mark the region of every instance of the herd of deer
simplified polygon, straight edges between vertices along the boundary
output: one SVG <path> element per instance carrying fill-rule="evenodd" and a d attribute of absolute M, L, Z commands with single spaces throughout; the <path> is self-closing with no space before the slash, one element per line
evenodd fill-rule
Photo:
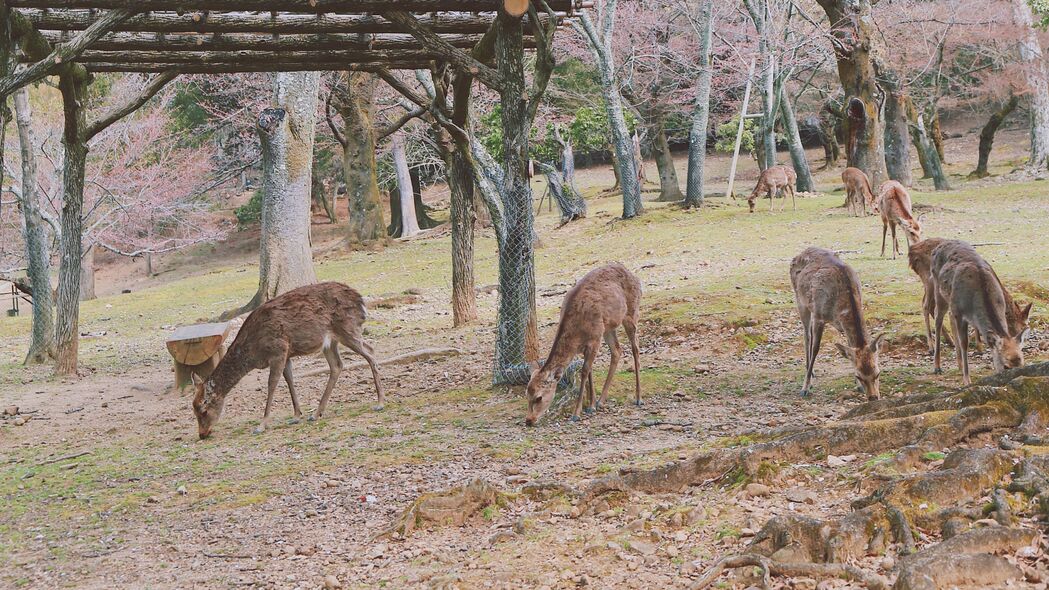
<path fill-rule="evenodd" d="M 848 168 L 841 174 L 851 203 L 856 197 L 864 214 L 869 205 L 883 220 L 882 258 L 889 228 L 893 237 L 893 259 L 899 252 L 895 228 L 902 227 L 908 242 L 909 265 L 925 286 L 922 307 L 930 353 L 934 354 L 935 373 L 941 373 L 941 345 L 944 317 L 950 312 L 958 363 L 964 385 L 971 383 L 967 358 L 969 326 L 990 349 L 996 371 L 1021 366 L 1031 307 L 1019 308 L 990 266 L 967 242 L 937 238 L 921 239 L 921 223 L 913 217 L 910 197 L 905 187 L 894 181 L 884 182 L 876 198 L 867 177 L 860 169 Z M 362 295 L 344 284 L 329 282 L 298 288 L 266 302 L 248 316 L 225 356 L 206 380 L 194 379 L 196 392 L 193 402 L 201 439 L 208 437 L 221 412 L 228 392 L 251 370 L 269 368 L 268 391 L 264 416 L 256 432 L 266 430 L 276 387 L 283 375 L 289 389 L 296 421 L 302 417 L 292 377 L 291 358 L 323 352 L 331 372 L 315 416 L 321 417 L 343 366 L 338 350 L 340 343 L 364 357 L 372 372 L 380 410 L 385 399 L 372 347 L 361 338 L 366 311 Z M 623 352 L 615 332 L 622 325 L 630 342 L 634 364 L 635 404 L 641 406 L 640 359 L 638 332 L 641 284 L 637 277 L 618 262 L 589 271 L 566 295 L 548 359 L 532 374 L 526 389 L 528 407 L 525 423 L 533 427 L 551 404 L 564 372 L 576 356 L 583 355 L 578 397 L 572 419 L 578 420 L 581 412 L 592 413 L 604 404 Z M 851 362 L 860 387 L 871 400 L 879 397 L 880 356 L 885 334 L 870 337 L 863 316 L 859 276 L 831 250 L 809 247 L 792 259 L 790 277 L 803 327 L 806 364 L 802 396 L 808 396 L 825 326 L 831 324 L 847 342 L 836 347 Z M 766 168 L 748 202 L 752 213 L 757 196 L 764 192 L 772 199 L 779 192 L 794 194 L 795 172 L 784 165 Z M 599 399 L 594 399 L 593 364 L 603 340 L 611 350 L 611 362 Z M 935 338 L 929 319 L 935 317 Z"/>

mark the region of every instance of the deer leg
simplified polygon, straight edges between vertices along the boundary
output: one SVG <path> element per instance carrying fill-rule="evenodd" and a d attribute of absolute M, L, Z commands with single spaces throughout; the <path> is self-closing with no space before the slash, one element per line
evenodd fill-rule
<path fill-rule="evenodd" d="M 571 420 L 578 421 L 583 407 L 587 389 L 587 383 L 590 378 L 594 359 L 596 355 L 595 346 L 588 346 L 584 351 L 584 361 L 581 371 L 579 392 L 576 404 Z"/>
<path fill-rule="evenodd" d="M 319 402 L 317 410 L 315 415 L 310 417 L 311 421 L 320 418 L 324 415 L 329 398 L 340 375 L 343 368 L 343 363 L 338 351 L 338 344 L 333 341 L 330 345 L 322 349 L 325 357 L 328 362 L 330 371 L 328 380 L 323 394 Z"/>
<path fill-rule="evenodd" d="M 963 386 L 968 386 L 971 382 L 969 377 L 967 353 L 968 349 L 968 328 L 964 320 L 956 313 L 951 314 L 952 327 L 955 338 L 958 368 L 962 374 Z"/>
<path fill-rule="evenodd" d="M 290 359 L 284 365 L 283 376 L 288 386 L 293 407 L 294 417 L 291 423 L 298 423 L 301 417 L 301 412 L 295 388 L 293 383 L 292 366 Z"/>
<path fill-rule="evenodd" d="M 267 399 L 262 420 L 258 427 L 254 430 L 254 434 L 261 434 L 267 429 L 275 391 L 282 375 L 286 359 L 282 358 L 271 363 L 268 381 L 268 388 Z"/>
<path fill-rule="evenodd" d="M 928 349 L 930 354 L 934 354 L 934 343 L 932 334 L 931 317 L 934 312 L 930 303 L 930 295 L 927 291 L 923 296 L 922 309 L 923 307 L 923 317 L 925 325 Z"/>
<path fill-rule="evenodd" d="M 899 251 L 897 238 L 896 227 L 895 222 L 890 224 L 891 229 L 892 237 L 893 260 L 895 260 Z"/>
<path fill-rule="evenodd" d="M 368 364 L 371 371 L 377 394 L 377 404 L 374 408 L 376 411 L 384 409 L 385 399 L 380 376 L 374 357 L 374 351 L 373 347 L 359 336 L 356 336 L 340 341 L 353 351 L 363 357 Z"/>
<path fill-rule="evenodd" d="M 792 201 L 792 205 L 793 211 L 796 211 L 796 197 L 795 188 L 792 186 L 789 188 Z M 784 206 L 785 204 L 785 199 L 784 201 Z"/>
<path fill-rule="evenodd" d="M 814 371 L 814 367 L 817 356 L 820 349 L 824 328 L 824 323 L 817 322 L 812 328 L 811 343 L 811 353 L 809 357 L 809 363 L 807 369 L 805 386 L 803 392 L 803 397 L 808 397 L 811 393 L 811 382 Z"/>
<path fill-rule="evenodd" d="M 635 387 L 635 406 L 642 406 L 640 376 L 640 351 L 635 317 L 635 320 L 628 323 L 624 323 L 624 328 L 630 342 L 634 365 Z"/>
<path fill-rule="evenodd" d="M 611 358 L 607 376 L 603 385 L 600 399 L 597 403 L 597 407 L 600 408 L 606 404 L 608 392 L 622 355 L 622 350 L 616 335 L 615 329 L 607 332 L 604 337 L 607 345 L 609 346 Z"/>
<path fill-rule="evenodd" d="M 883 238 L 881 250 L 881 257 L 884 258 L 885 256 L 886 237 L 888 230 L 888 224 L 883 219 Z"/>
<path fill-rule="evenodd" d="M 936 329 L 935 340 L 934 363 L 934 374 L 943 374 L 941 363 L 941 355 L 943 331 L 943 322 L 947 307 L 946 303 L 937 298 L 935 309 L 935 325 Z"/>
<path fill-rule="evenodd" d="M 777 191 L 774 188 L 770 187 L 768 191 L 768 196 L 770 200 L 770 212 L 775 212 L 774 205 L 774 201 L 775 195 Z"/>
<path fill-rule="evenodd" d="M 805 358 L 805 371 L 801 396 L 804 397 L 808 395 L 808 388 L 810 384 L 809 372 L 811 351 L 811 339 L 810 328 L 808 318 L 803 317 L 803 334 Z"/>
<path fill-rule="evenodd" d="M 587 406 L 584 408 L 584 412 L 589 415 L 596 413 L 596 403 L 595 390 L 592 371 L 587 380 L 588 398 Z"/>

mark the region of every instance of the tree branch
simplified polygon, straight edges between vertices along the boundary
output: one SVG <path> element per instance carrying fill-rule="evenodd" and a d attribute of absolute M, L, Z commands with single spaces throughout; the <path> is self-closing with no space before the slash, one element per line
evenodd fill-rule
<path fill-rule="evenodd" d="M 173 80 L 179 75 L 177 71 L 167 71 L 155 76 L 130 100 L 125 104 L 115 108 L 101 118 L 88 124 L 85 130 L 84 141 L 88 141 L 100 132 L 139 108 L 155 95 L 168 83 Z"/>
<path fill-rule="evenodd" d="M 504 85 L 498 71 L 482 63 L 466 52 L 453 46 L 438 35 L 424 26 L 412 14 L 401 11 L 387 11 L 381 15 L 389 21 L 405 28 L 427 48 L 441 56 L 458 69 L 466 72 L 475 77 L 494 90 L 498 90 Z"/>

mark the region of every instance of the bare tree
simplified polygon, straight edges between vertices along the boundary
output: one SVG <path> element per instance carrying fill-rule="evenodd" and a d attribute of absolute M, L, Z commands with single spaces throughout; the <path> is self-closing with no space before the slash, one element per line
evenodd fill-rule
<path fill-rule="evenodd" d="M 1021 38 L 1019 44 L 1019 52 L 1030 96 L 1031 147 L 1028 168 L 1034 170 L 1046 170 L 1049 166 L 1049 68 L 1044 59 L 1039 39 L 1035 30 L 1032 9 L 1027 0 L 1012 0 L 1014 24 L 1020 28 Z"/>

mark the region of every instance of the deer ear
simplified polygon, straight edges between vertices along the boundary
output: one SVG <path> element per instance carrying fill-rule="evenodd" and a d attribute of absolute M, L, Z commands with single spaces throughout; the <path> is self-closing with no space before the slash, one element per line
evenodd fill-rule
<path fill-rule="evenodd" d="M 1033 301 L 1025 307 L 1021 314 L 1021 317 L 1025 323 L 1028 321 L 1033 307 Z"/>
<path fill-rule="evenodd" d="M 839 343 L 835 343 L 835 345 L 842 355 L 846 358 L 852 360 L 854 356 L 854 354 L 852 350 L 846 346 Z"/>
<path fill-rule="evenodd" d="M 191 380 L 194 386 L 198 387 L 203 384 L 203 380 L 195 373 L 191 373 Z"/>
<path fill-rule="evenodd" d="M 874 352 L 878 352 L 884 349 L 885 339 L 885 333 L 881 333 L 875 336 L 869 346 L 870 350 Z"/>

